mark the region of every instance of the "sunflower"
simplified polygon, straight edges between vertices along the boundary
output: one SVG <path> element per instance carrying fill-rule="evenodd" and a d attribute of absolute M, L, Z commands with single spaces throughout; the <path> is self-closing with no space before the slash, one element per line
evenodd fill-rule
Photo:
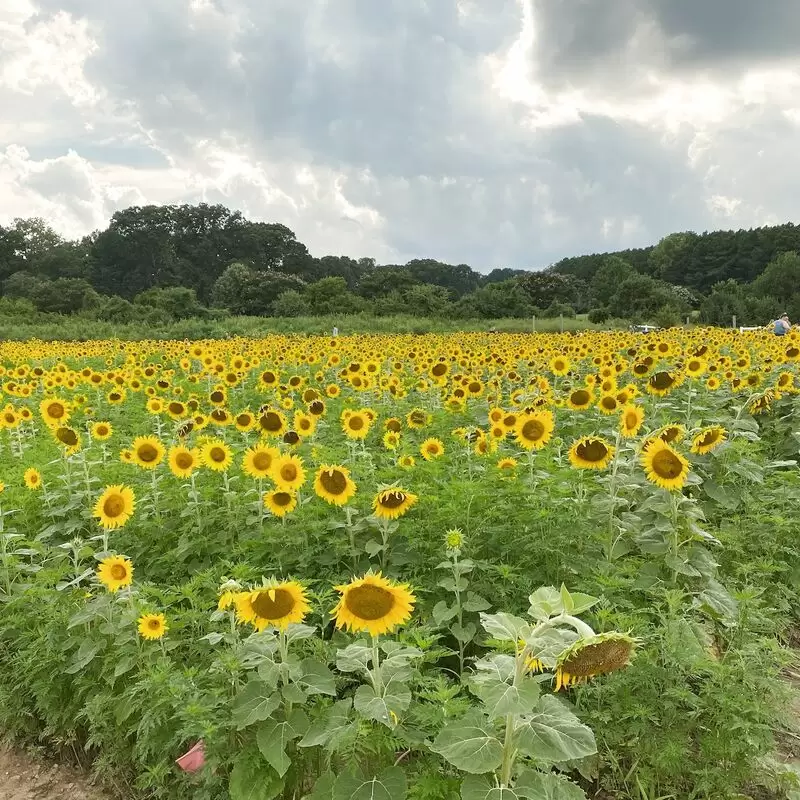
<path fill-rule="evenodd" d="M 556 664 L 556 691 L 586 681 L 590 678 L 622 669 L 629 665 L 637 641 L 624 633 L 609 632 L 580 639 L 560 655 Z"/>
<path fill-rule="evenodd" d="M 258 419 L 258 426 L 263 436 L 280 436 L 285 432 L 288 426 L 286 417 L 281 410 L 267 408 L 261 414 Z"/>
<path fill-rule="evenodd" d="M 409 428 L 414 429 L 420 429 L 426 426 L 430 423 L 430 415 L 424 409 L 416 408 L 407 414 L 406 418 L 406 422 Z"/>
<path fill-rule="evenodd" d="M 68 421 L 70 417 L 70 407 L 67 402 L 57 399 L 44 399 L 39 405 L 40 413 L 45 423 L 49 426 L 65 425 Z"/>
<path fill-rule="evenodd" d="M 109 422 L 99 421 L 93 424 L 90 431 L 93 439 L 104 441 L 110 438 L 113 432 L 113 428 Z"/>
<path fill-rule="evenodd" d="M 387 430 L 384 434 L 382 439 L 384 447 L 389 450 L 396 450 L 400 441 L 400 434 L 393 431 Z"/>
<path fill-rule="evenodd" d="M 283 517 L 292 512 L 297 507 L 297 496 L 293 491 L 286 489 L 279 488 L 265 493 L 263 497 L 263 504 L 275 517 Z"/>
<path fill-rule="evenodd" d="M 310 609 L 304 587 L 296 581 L 271 582 L 270 584 L 251 591 L 237 592 L 234 597 L 238 621 L 253 625 L 257 631 L 262 631 L 270 625 L 280 629 L 285 629 L 288 625 L 301 623 Z"/>
<path fill-rule="evenodd" d="M 678 376 L 668 371 L 659 371 L 652 375 L 649 379 L 646 385 L 647 391 L 652 394 L 659 396 L 665 396 L 680 385 L 682 376 Z"/>
<path fill-rule="evenodd" d="M 712 426 L 702 430 L 692 439 L 691 452 L 702 455 L 711 452 L 721 445 L 726 440 L 726 432 L 724 428 L 720 426 Z"/>
<path fill-rule="evenodd" d="M 42 480 L 41 473 L 35 468 L 31 467 L 26 470 L 23 477 L 25 485 L 29 490 L 38 490 L 42 485 Z"/>
<path fill-rule="evenodd" d="M 134 440 L 132 447 L 133 460 L 139 466 L 145 469 L 155 469 L 161 462 L 165 454 L 165 450 L 164 446 L 158 438 L 151 436 L 139 437 Z"/>
<path fill-rule="evenodd" d="M 79 451 L 81 447 L 81 443 L 79 435 L 73 428 L 66 426 L 60 426 L 52 429 L 54 437 L 63 447 L 65 455 L 69 456 Z"/>
<path fill-rule="evenodd" d="M 274 463 L 280 456 L 280 451 L 274 447 L 268 447 L 261 445 L 255 445 L 247 450 L 244 455 L 242 466 L 243 471 L 249 476 L 255 478 L 262 479 L 269 476 Z"/>
<path fill-rule="evenodd" d="M 689 472 L 689 462 L 671 446 L 660 438 L 654 438 L 641 455 L 641 461 L 649 481 L 662 488 L 670 490 L 679 490 L 685 485 Z"/>
<path fill-rule="evenodd" d="M 318 470 L 315 477 L 314 488 L 316 493 L 319 497 L 336 506 L 341 506 L 347 503 L 354 495 L 357 487 L 350 477 L 349 471 L 344 467 L 336 465 L 322 465 Z"/>
<path fill-rule="evenodd" d="M 684 426 L 680 424 L 670 424 L 659 429 L 652 435 L 659 438 L 668 444 L 672 444 L 680 442 L 683 440 L 686 434 L 686 430 Z"/>
<path fill-rule="evenodd" d="M 353 632 L 363 631 L 375 636 L 389 632 L 409 619 L 416 600 L 408 585 L 395 583 L 379 574 L 368 573 L 362 578 L 353 579 L 350 583 L 334 587 L 341 595 L 338 605 L 330 612 L 335 615 L 335 624 L 337 628 L 346 628 Z"/>
<path fill-rule="evenodd" d="M 105 586 L 107 590 L 113 593 L 122 588 L 130 586 L 132 582 L 133 571 L 134 571 L 132 563 L 129 559 L 119 556 L 108 556 L 100 562 L 96 572 L 98 580 Z"/>
<path fill-rule="evenodd" d="M 622 408 L 620 419 L 619 427 L 621 435 L 626 438 L 631 438 L 637 435 L 644 421 L 644 409 L 640 406 L 629 404 Z"/>
<path fill-rule="evenodd" d="M 612 415 L 619 409 L 619 402 L 614 394 L 602 394 L 597 404 L 597 406 L 603 415 Z"/>
<path fill-rule="evenodd" d="M 402 455 L 398 460 L 397 465 L 404 469 L 410 469 L 414 467 L 416 462 L 414 457 L 410 455 Z"/>
<path fill-rule="evenodd" d="M 591 406 L 593 399 L 593 392 L 587 388 L 580 388 L 571 392 L 567 398 L 567 404 L 570 409 L 580 411 L 585 410 Z"/>
<path fill-rule="evenodd" d="M 108 530 L 124 526 L 134 512 L 135 498 L 133 491 L 129 487 L 121 485 L 111 485 L 106 488 L 98 499 L 94 507 L 93 516 L 97 518 L 101 526 Z"/>
<path fill-rule="evenodd" d="M 148 640 L 159 640 L 165 635 L 168 629 L 165 614 L 159 613 L 157 614 L 145 614 L 138 618 L 138 631 L 141 637 Z"/>
<path fill-rule="evenodd" d="M 232 453 L 231 449 L 224 441 L 217 439 L 211 439 L 204 444 L 200 450 L 199 457 L 202 464 L 209 469 L 219 472 L 226 472 L 232 461 Z"/>
<path fill-rule="evenodd" d="M 510 457 L 506 457 L 499 460 L 496 465 L 498 470 L 502 473 L 508 474 L 513 472 L 519 464 L 516 459 Z"/>
<path fill-rule="evenodd" d="M 195 448 L 190 448 L 180 445 L 171 448 L 168 455 L 168 461 L 170 470 L 176 477 L 183 478 L 190 477 L 200 462 L 199 451 Z"/>
<path fill-rule="evenodd" d="M 306 475 L 301 458 L 295 455 L 284 455 L 275 460 L 271 470 L 270 475 L 280 489 L 294 491 L 298 490 L 302 486 L 306 479 Z"/>
<path fill-rule="evenodd" d="M 418 500 L 418 496 L 398 487 L 391 487 L 380 491 L 375 496 L 373 502 L 373 507 L 375 516 L 382 519 L 392 520 L 403 516 Z"/>
<path fill-rule="evenodd" d="M 546 445 L 551 439 L 554 427 L 554 419 L 551 411 L 543 410 L 537 412 L 521 415 L 517 422 L 515 433 L 517 442 L 526 450 L 540 449 Z"/>
<path fill-rule="evenodd" d="M 370 421 L 366 414 L 362 412 L 345 411 L 342 415 L 342 423 L 344 432 L 347 438 L 355 440 L 364 439 L 368 434 L 370 427 Z"/>
<path fill-rule="evenodd" d="M 550 370 L 555 376 L 564 376 L 570 371 L 570 360 L 563 356 L 556 356 L 551 359 L 549 364 Z"/>
<path fill-rule="evenodd" d="M 441 440 L 434 438 L 429 438 L 423 442 L 420 448 L 420 453 L 426 461 L 431 461 L 443 455 L 444 451 L 444 446 Z"/>
<path fill-rule="evenodd" d="M 615 447 L 601 438 L 590 436 L 586 436 L 574 442 L 569 451 L 569 460 L 575 469 L 593 469 L 598 470 L 605 469 L 613 458 Z"/>

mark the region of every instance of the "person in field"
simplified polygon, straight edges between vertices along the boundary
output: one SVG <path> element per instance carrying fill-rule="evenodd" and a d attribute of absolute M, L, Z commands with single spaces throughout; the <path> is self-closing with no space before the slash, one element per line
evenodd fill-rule
<path fill-rule="evenodd" d="M 791 326 L 788 316 L 785 312 L 773 323 L 773 330 L 774 334 L 780 336 L 785 335 L 790 330 Z"/>

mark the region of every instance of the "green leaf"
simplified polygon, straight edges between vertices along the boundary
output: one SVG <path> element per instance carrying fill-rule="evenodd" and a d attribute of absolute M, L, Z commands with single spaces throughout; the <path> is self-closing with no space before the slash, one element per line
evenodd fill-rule
<path fill-rule="evenodd" d="M 411 700 L 411 693 L 406 685 L 398 681 L 391 680 L 377 693 L 373 686 L 366 684 L 359 686 L 354 696 L 354 706 L 357 712 L 366 718 L 375 720 L 391 728 L 395 727 L 400 713 L 409 707 Z"/>
<path fill-rule="evenodd" d="M 319 694 L 324 694 L 334 696 L 336 695 L 335 681 L 334 676 L 326 664 L 313 659 L 305 659 L 301 665 L 301 676 L 298 681 L 308 695 Z"/>
<path fill-rule="evenodd" d="M 551 762 L 560 762 L 577 759 L 596 753 L 597 749 L 595 739 L 591 729 L 581 723 L 575 715 L 560 701 L 551 695 L 545 695 L 540 698 L 536 712 L 522 719 L 516 730 L 516 741 L 521 752 L 540 761 Z"/>
<path fill-rule="evenodd" d="M 570 613 L 575 616 L 579 615 L 600 602 L 599 598 L 594 597 L 587 594 L 572 592 L 570 594 L 573 604 L 573 609 Z"/>
<path fill-rule="evenodd" d="M 491 603 L 481 596 L 475 593 L 469 592 L 463 605 L 464 610 L 470 612 L 480 612 L 491 608 Z"/>
<path fill-rule="evenodd" d="M 713 619 L 729 626 L 736 623 L 738 615 L 738 604 L 730 595 L 722 584 L 712 579 L 708 581 L 707 587 L 698 597 L 696 603 L 703 612 Z"/>
<path fill-rule="evenodd" d="M 488 634 L 493 638 L 502 641 L 508 641 L 517 642 L 530 633 L 530 626 L 525 620 L 510 614 L 504 612 L 500 612 L 495 614 L 481 614 L 481 623 Z"/>
<path fill-rule="evenodd" d="M 551 586 L 538 588 L 534 593 L 529 596 L 530 607 L 528 613 L 536 619 L 540 621 L 546 621 L 551 617 L 559 614 L 564 611 L 563 599 L 560 591 Z"/>
<path fill-rule="evenodd" d="M 296 684 L 291 684 L 291 683 L 281 688 L 280 692 L 286 702 L 293 704 L 304 704 L 307 699 L 306 693 Z"/>
<path fill-rule="evenodd" d="M 288 625 L 285 632 L 287 644 L 290 644 L 295 641 L 310 638 L 316 634 L 316 628 L 312 626 L 296 623 Z"/>
<path fill-rule="evenodd" d="M 281 777 L 285 774 L 291 764 L 291 760 L 285 752 L 288 744 L 302 735 L 309 724 L 307 718 L 302 710 L 296 709 L 300 714 L 293 713 L 289 720 L 280 722 L 271 719 L 264 722 L 259 726 L 256 739 L 259 750 L 270 765 Z"/>
<path fill-rule="evenodd" d="M 487 775 L 470 775 L 465 778 L 461 786 L 461 796 L 462 800 L 518 800 L 519 795 L 513 789 L 497 787 L 493 774 Z"/>
<path fill-rule="evenodd" d="M 67 674 L 75 674 L 83 670 L 95 657 L 103 648 L 105 643 L 102 641 L 96 642 L 90 639 L 85 639 L 73 657 L 72 662 L 63 670 Z"/>
<path fill-rule="evenodd" d="M 501 765 L 503 749 L 502 744 L 495 734 L 493 725 L 483 714 L 473 709 L 460 719 L 449 723 L 442 729 L 431 746 L 431 750 L 439 754 L 451 764 L 459 769 L 472 774 L 483 774 L 497 769 Z"/>
<path fill-rule="evenodd" d="M 670 569 L 679 574 L 694 577 L 698 577 L 702 574 L 684 558 L 671 554 L 667 554 L 664 558 L 665 565 Z"/>
<path fill-rule="evenodd" d="M 311 793 L 303 798 L 303 800 L 332 800 L 332 791 L 336 776 L 329 769 L 318 777 Z"/>
<path fill-rule="evenodd" d="M 529 769 L 525 769 L 520 774 L 515 783 L 515 789 L 517 794 L 530 800 L 586 800 L 586 795 L 580 787 L 563 776 L 553 773 L 544 773 Z"/>
<path fill-rule="evenodd" d="M 726 509 L 734 510 L 739 504 L 740 498 L 719 485 L 708 477 L 703 483 L 703 488 L 708 496 Z"/>
<path fill-rule="evenodd" d="M 475 662 L 475 666 L 478 671 L 472 678 L 471 682 L 475 684 L 494 680 L 500 682 L 510 682 L 513 678 L 516 667 L 516 662 L 515 657 L 507 654 L 499 653 L 494 653 Z"/>
<path fill-rule="evenodd" d="M 268 719 L 280 704 L 280 696 L 276 693 L 265 683 L 259 680 L 252 680 L 242 689 L 234 700 L 232 714 L 233 721 L 237 728 L 241 729 L 258 722 Z"/>
<path fill-rule="evenodd" d="M 370 647 L 359 643 L 353 643 L 337 652 L 336 661 L 337 669 L 343 672 L 349 672 L 366 671 L 370 662 L 372 651 Z"/>
<path fill-rule="evenodd" d="M 379 776 L 369 779 L 359 778 L 350 773 L 342 773 L 335 781 L 332 791 L 332 800 L 404 800 L 406 793 L 406 781 L 405 774 L 400 767 L 390 767 L 382 772 Z"/>
<path fill-rule="evenodd" d="M 230 800 L 272 800 L 280 794 L 283 789 L 284 782 L 282 777 L 268 767 L 264 768 L 241 755 L 237 760 L 230 775 L 229 784 L 229 792 Z"/>
<path fill-rule="evenodd" d="M 271 659 L 267 659 L 260 664 L 257 671 L 259 679 L 272 689 L 277 688 L 280 676 L 280 666 Z"/>
<path fill-rule="evenodd" d="M 438 625 L 442 625 L 457 616 L 458 612 L 458 608 L 455 606 L 451 607 L 444 601 L 437 602 L 432 611 L 434 622 Z"/>
<path fill-rule="evenodd" d="M 469 622 L 462 626 L 455 623 L 451 626 L 451 632 L 459 643 L 466 644 L 472 641 L 477 631 L 477 629 L 474 623 Z"/>
<path fill-rule="evenodd" d="M 540 690 L 537 682 L 529 678 L 525 678 L 517 685 L 495 681 L 481 684 L 478 692 L 490 718 L 497 718 L 512 714 L 518 715 L 531 713 L 535 709 L 540 696 Z"/>
<path fill-rule="evenodd" d="M 554 667 L 559 656 L 580 637 L 572 628 L 546 628 L 529 636 L 525 640 L 531 654 L 549 668 Z"/>
<path fill-rule="evenodd" d="M 298 744 L 299 747 L 323 746 L 332 749 L 338 737 L 343 736 L 353 725 L 349 718 L 350 711 L 352 707 L 352 699 L 348 698 L 337 702 L 318 718 L 314 720 Z"/>

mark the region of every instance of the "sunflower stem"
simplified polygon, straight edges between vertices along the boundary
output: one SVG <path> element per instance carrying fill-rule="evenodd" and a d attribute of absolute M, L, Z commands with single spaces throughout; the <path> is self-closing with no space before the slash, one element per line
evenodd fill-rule
<path fill-rule="evenodd" d="M 619 427 L 616 434 L 614 454 L 612 462 L 612 468 L 609 483 L 609 511 L 606 554 L 606 558 L 609 562 L 613 560 L 613 553 L 615 542 L 614 524 L 617 492 L 617 476 L 619 461 L 619 455 L 621 440 L 621 431 Z"/>
<path fill-rule="evenodd" d="M 380 660 L 379 640 L 377 636 L 373 636 L 372 641 L 372 667 L 371 678 L 376 695 L 381 695 L 383 688 L 383 682 L 381 673 Z"/>

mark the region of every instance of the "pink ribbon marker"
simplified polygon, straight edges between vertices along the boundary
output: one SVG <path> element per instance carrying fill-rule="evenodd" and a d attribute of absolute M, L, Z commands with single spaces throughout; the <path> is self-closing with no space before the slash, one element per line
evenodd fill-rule
<path fill-rule="evenodd" d="M 204 744 L 202 740 L 196 743 L 190 750 L 176 760 L 176 763 L 182 771 L 189 773 L 195 773 L 202 769 L 205 763 L 204 748 Z"/>

